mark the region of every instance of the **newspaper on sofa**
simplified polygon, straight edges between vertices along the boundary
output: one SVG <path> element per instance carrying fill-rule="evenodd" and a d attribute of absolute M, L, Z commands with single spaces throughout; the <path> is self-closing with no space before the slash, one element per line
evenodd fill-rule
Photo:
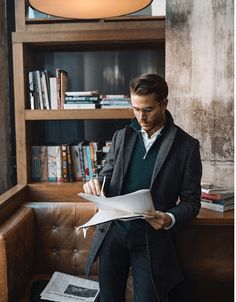
<path fill-rule="evenodd" d="M 144 213 L 147 210 L 154 210 L 154 207 L 150 191 L 149 189 L 143 189 L 128 194 L 112 197 L 107 197 L 109 198 L 83 193 L 79 193 L 79 196 L 96 204 L 97 208 L 99 209 L 97 213 L 86 223 L 78 227 L 80 228 L 87 228 L 90 226 L 98 224 L 116 219 L 126 219 L 124 220 L 130 219 L 145 218 Z"/>
<path fill-rule="evenodd" d="M 71 275 L 58 272 L 55 272 L 47 285 L 41 294 L 41 299 L 60 302 L 92 302 L 97 301 L 98 296 L 100 291 L 99 287 L 99 283 L 96 281 L 86 279 Z"/>

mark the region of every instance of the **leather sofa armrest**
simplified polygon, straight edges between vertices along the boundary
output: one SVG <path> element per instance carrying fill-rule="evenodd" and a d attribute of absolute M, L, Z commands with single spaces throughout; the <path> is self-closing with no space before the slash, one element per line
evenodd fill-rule
<path fill-rule="evenodd" d="M 0 302 L 13 301 L 17 301 L 24 290 L 26 285 L 29 281 L 32 274 L 34 259 L 34 223 L 33 210 L 29 208 L 21 207 L 5 221 L 0 226 L 0 298 Z"/>

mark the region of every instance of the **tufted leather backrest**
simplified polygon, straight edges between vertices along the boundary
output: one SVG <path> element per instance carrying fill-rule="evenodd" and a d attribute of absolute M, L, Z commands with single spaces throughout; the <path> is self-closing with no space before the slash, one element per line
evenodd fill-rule
<path fill-rule="evenodd" d="M 76 228 L 88 221 L 96 212 L 96 208 L 93 204 L 86 202 L 80 203 L 68 202 L 64 203 L 60 202 L 33 202 L 31 203 L 27 203 L 26 206 L 32 208 L 34 213 L 35 245 L 35 267 L 34 269 L 36 274 L 47 274 L 56 271 L 77 275 L 83 275 L 85 267 L 87 261 L 88 251 L 91 245 L 95 227 L 90 227 L 87 231 L 85 239 L 84 237 L 83 230 Z M 93 266 L 92 274 L 97 274 L 97 265 Z"/>

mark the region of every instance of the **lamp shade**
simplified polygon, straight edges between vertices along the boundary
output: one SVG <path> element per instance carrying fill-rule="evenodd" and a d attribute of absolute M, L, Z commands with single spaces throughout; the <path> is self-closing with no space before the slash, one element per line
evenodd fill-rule
<path fill-rule="evenodd" d="M 28 0 L 29 5 L 34 9 L 46 14 L 54 16 L 66 18 L 81 19 L 100 19 L 125 15 L 133 13 L 142 9 L 149 5 L 153 0 Z"/>

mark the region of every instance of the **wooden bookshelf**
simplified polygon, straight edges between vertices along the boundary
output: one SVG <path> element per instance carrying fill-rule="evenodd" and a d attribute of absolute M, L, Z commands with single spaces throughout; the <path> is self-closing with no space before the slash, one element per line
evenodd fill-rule
<path fill-rule="evenodd" d="M 165 19 L 156 17 L 131 17 L 113 18 L 106 20 L 102 20 L 82 22 L 77 20 L 49 19 L 34 20 L 26 18 L 25 0 L 15 0 L 16 16 L 16 31 L 12 34 L 13 52 L 13 64 L 15 104 L 16 144 L 17 164 L 17 183 L 24 185 L 31 184 L 31 146 L 36 143 L 40 133 L 39 129 L 45 121 L 53 121 L 58 122 L 68 120 L 79 121 L 88 120 L 92 121 L 107 120 L 131 120 L 133 116 L 132 110 L 127 109 L 57 110 L 28 110 L 28 100 L 27 82 L 29 70 L 44 69 L 42 57 L 48 62 L 47 55 L 50 59 L 51 54 L 60 52 L 61 54 L 65 53 L 65 63 L 68 52 L 97 52 L 109 51 L 113 52 L 124 51 L 131 49 L 150 50 L 155 51 L 160 47 L 164 50 L 165 32 Z M 63 191 L 67 193 L 76 186 L 65 184 Z M 47 189 L 51 190 L 53 184 L 49 184 Z M 48 185 L 42 184 L 43 187 Z"/>

